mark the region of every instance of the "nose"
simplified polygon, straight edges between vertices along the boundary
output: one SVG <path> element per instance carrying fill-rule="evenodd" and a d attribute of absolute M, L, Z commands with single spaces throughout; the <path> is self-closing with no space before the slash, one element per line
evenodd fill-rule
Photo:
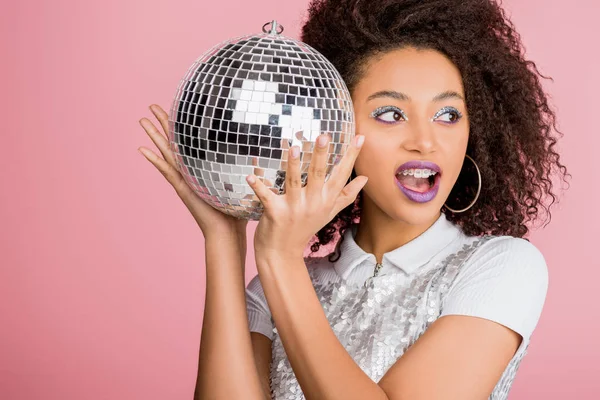
<path fill-rule="evenodd" d="M 434 152 L 437 147 L 436 139 L 433 127 L 426 123 L 424 124 L 412 124 L 411 126 L 407 126 L 405 131 L 406 135 L 402 145 L 405 150 L 412 152 L 417 152 L 424 155 Z"/>

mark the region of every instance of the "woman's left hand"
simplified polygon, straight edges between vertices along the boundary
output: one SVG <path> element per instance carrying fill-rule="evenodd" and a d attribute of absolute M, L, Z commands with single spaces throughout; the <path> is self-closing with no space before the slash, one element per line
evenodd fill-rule
<path fill-rule="evenodd" d="M 364 141 L 364 135 L 355 136 L 342 159 L 333 169 L 329 179 L 325 182 L 330 137 L 322 133 L 316 142 L 309 167 L 307 183 L 302 187 L 300 168 L 300 149 L 297 145 L 289 149 L 285 183 L 285 193 L 280 195 L 275 194 L 253 175 L 247 176 L 247 181 L 265 208 L 255 232 L 254 244 L 256 258 L 285 256 L 302 258 L 306 246 L 315 233 L 328 223 L 343 209 L 352 203 L 368 180 L 367 176 L 358 176 L 346 185 L 355 161 Z"/>

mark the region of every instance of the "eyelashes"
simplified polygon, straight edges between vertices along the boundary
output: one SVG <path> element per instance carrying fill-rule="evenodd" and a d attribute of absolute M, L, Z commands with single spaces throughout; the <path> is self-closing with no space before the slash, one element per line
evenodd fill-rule
<path fill-rule="evenodd" d="M 459 121 L 462 117 L 463 116 L 461 112 L 457 109 L 454 107 L 450 107 L 448 106 L 441 109 L 432 117 L 431 121 L 435 121 L 438 118 L 442 116 L 447 116 L 450 118 L 447 120 L 442 120 L 442 122 L 449 123 L 455 123 Z"/>
<path fill-rule="evenodd" d="M 381 122 L 388 124 L 392 124 L 397 122 L 401 120 L 407 121 L 408 119 L 406 115 L 402 110 L 397 107 L 393 106 L 384 106 L 376 109 L 370 114 L 372 118 L 374 118 Z M 382 116 L 386 116 L 388 118 L 382 118 Z"/>
<path fill-rule="evenodd" d="M 408 121 L 408 118 L 404 112 L 404 111 L 397 107 L 393 106 L 384 106 L 376 109 L 369 115 L 382 123 L 393 124 L 402 121 Z M 448 124 L 453 124 L 459 121 L 463 116 L 461 112 L 454 107 L 446 106 L 435 113 L 431 120 L 433 122 L 439 119 L 440 122 Z"/>

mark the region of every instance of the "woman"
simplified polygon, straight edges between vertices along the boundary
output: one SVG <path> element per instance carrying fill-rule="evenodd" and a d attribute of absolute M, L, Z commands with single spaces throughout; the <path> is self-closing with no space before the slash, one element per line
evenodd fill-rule
<path fill-rule="evenodd" d="M 491 0 L 389 0 L 374 2 L 355 0 L 313 0 L 301 39 L 324 54 L 341 73 L 352 95 L 358 136 L 329 179 L 324 182 L 328 136 L 321 134 L 312 158 L 305 188 L 300 181 L 299 148 L 290 148 L 285 195 L 276 196 L 253 175 L 247 181 L 266 207 L 253 239 L 258 273 L 244 291 L 245 223 L 220 213 L 195 196 L 180 176 L 164 136 L 146 118 L 140 121 L 165 158 L 143 148 L 144 155 L 165 175 L 192 213 L 205 236 L 207 284 L 196 398 L 251 399 L 505 399 L 541 314 L 549 281 L 544 257 L 524 236 L 529 232 L 526 225 L 549 207 L 542 202 L 548 197 L 553 202 L 551 172 L 558 171 L 564 179 L 566 171 L 554 149 L 555 116 L 542 89 L 535 65 L 524 58 L 519 37 L 499 6 Z M 313 253 L 331 242 L 336 250 L 326 257 L 303 257 L 308 243 Z M 157 106 L 150 107 L 166 132 L 168 115 Z"/>

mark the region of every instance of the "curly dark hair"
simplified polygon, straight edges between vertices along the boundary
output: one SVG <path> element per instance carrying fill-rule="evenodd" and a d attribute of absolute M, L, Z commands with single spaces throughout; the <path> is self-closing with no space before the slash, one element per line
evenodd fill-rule
<path fill-rule="evenodd" d="M 556 125 L 556 116 L 539 79 L 544 78 L 535 63 L 526 59 L 520 37 L 500 5 L 492 0 L 311 0 L 307 20 L 302 28 L 301 40 L 316 49 L 332 62 L 343 78 L 351 92 L 365 71 L 367 61 L 390 50 L 407 47 L 440 51 L 456 65 L 462 76 L 470 122 L 470 133 L 467 152 L 478 163 L 483 183 L 479 199 L 468 212 L 454 214 L 442 208 L 449 220 L 460 226 L 466 234 L 479 236 L 484 234 L 522 237 L 528 233 L 527 223 L 537 219 L 542 210 L 550 221 L 550 206 L 557 200 L 553 190 L 552 174 L 558 171 L 564 182 L 568 173 L 554 148 L 557 141 L 555 135 L 562 136 Z M 360 220 L 362 191 L 354 203 L 344 209 L 314 236 L 310 249 L 312 254 L 332 241 L 337 233 L 343 239 L 344 230 Z M 453 208 L 461 208 L 469 204 L 474 197 L 473 183 L 468 166 L 472 164 L 466 163 L 446 202 Z"/>

